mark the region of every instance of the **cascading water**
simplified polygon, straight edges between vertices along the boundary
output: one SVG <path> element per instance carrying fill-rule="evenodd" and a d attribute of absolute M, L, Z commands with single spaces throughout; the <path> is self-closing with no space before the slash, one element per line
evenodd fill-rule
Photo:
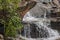
<path fill-rule="evenodd" d="M 26 14 L 23 19 L 23 22 L 27 23 L 25 24 L 24 25 L 24 35 L 22 35 L 26 37 L 24 38 L 28 38 L 25 40 L 54 40 L 58 38 L 59 38 L 59 34 L 57 30 L 52 29 L 50 26 L 50 22 L 51 20 L 46 17 L 47 11 L 46 9 L 42 7 L 43 5 L 40 4 L 40 3 L 36 3 L 38 4 L 28 12 Z M 48 15 L 50 13 L 49 9 L 48 11 Z M 32 25 L 31 26 L 31 24 L 32 24 Z M 33 33 L 33 31 L 34 31 L 34 32 Z M 32 39 L 29 39 L 30 38 Z M 40 5 L 41 5 L 41 6 L 40 6 Z"/>

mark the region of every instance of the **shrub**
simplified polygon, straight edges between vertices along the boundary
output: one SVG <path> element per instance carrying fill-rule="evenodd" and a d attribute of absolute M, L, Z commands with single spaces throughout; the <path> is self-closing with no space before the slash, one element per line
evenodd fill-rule
<path fill-rule="evenodd" d="M 2 15 L 0 19 L 0 21 L 3 25 L 4 23 L 5 30 L 4 34 L 5 32 L 5 36 L 15 37 L 17 33 L 17 31 L 15 30 L 19 29 L 19 31 L 22 27 L 21 20 L 19 16 L 16 11 L 17 7 L 18 9 L 18 3 L 22 0 L 0 0 L 0 12 L 1 10 L 0 14 Z"/>

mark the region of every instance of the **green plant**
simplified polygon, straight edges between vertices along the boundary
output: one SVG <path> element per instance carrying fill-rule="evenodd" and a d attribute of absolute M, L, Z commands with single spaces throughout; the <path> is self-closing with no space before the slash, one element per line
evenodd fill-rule
<path fill-rule="evenodd" d="M 17 33 L 17 31 L 15 31 L 22 28 L 21 20 L 19 16 L 16 11 L 16 10 L 19 6 L 18 7 L 18 2 L 19 4 L 21 0 L 0 0 L 0 11 L 1 9 L 3 13 L 3 17 L 1 19 L 0 17 L 0 22 L 4 24 L 5 30 L 5 36 L 15 37 Z M 0 13 L 1 15 L 1 11 Z"/>

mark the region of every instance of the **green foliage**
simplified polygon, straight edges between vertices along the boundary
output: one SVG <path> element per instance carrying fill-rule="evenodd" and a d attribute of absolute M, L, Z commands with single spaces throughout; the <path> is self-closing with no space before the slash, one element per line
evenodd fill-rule
<path fill-rule="evenodd" d="M 18 7 L 18 3 L 22 0 L 0 0 L 0 10 L 4 10 L 4 12 L 6 15 L 5 14 L 6 18 L 5 16 L 3 20 L 3 18 L 0 19 L 0 22 L 4 24 L 5 28 L 5 36 L 8 36 L 15 37 L 17 33 L 16 29 L 17 30 L 22 28 L 21 19 L 20 19 L 18 14 L 17 14 L 16 10 Z M 9 15 L 7 15 L 7 14 L 8 14 Z"/>

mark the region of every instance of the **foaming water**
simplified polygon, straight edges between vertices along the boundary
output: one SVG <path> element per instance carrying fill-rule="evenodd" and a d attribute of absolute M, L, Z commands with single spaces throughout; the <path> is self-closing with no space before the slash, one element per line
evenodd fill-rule
<path fill-rule="evenodd" d="M 55 37 L 44 38 L 31 38 L 21 37 L 24 38 L 26 40 L 55 40 L 60 39 L 60 36 L 57 36 Z"/>
<path fill-rule="evenodd" d="M 27 20 L 24 20 L 27 22 L 28 19 L 28 25 L 26 25 L 24 26 L 25 38 L 28 38 L 25 40 L 55 40 L 59 38 L 60 36 L 59 37 L 59 32 L 56 30 L 50 28 L 52 27 L 49 27 L 50 23 L 50 20 L 48 20 L 45 18 L 38 18 L 40 19 L 36 18 L 36 19 L 32 17 L 32 19 L 30 16 L 30 19 L 23 18 Z M 37 31 L 39 31 L 39 37 L 43 36 L 41 37 L 43 38 L 33 38 L 35 39 L 31 38 L 30 31 L 31 33 L 31 31 L 30 27 L 29 22 L 31 23 L 33 22 L 33 23 L 38 26 L 36 27 Z M 25 36 L 28 35 L 28 37 Z M 28 34 L 27 32 L 28 30 Z M 32 20 L 33 18 L 33 21 Z M 34 19 L 35 19 L 35 20 L 34 21 Z M 26 28 L 26 26 L 27 26 L 27 27 Z M 31 21 L 32 21 L 32 22 L 31 22 Z"/>

